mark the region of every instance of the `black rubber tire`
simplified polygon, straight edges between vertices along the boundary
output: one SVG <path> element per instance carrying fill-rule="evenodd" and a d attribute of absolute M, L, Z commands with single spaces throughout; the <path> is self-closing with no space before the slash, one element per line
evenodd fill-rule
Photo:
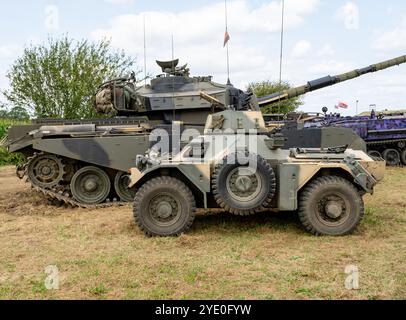
<path fill-rule="evenodd" d="M 120 200 L 124 202 L 128 202 L 130 203 L 134 201 L 136 190 L 135 188 L 130 188 L 132 189 L 126 188 L 123 184 L 122 186 L 123 180 L 121 179 L 127 178 L 124 176 L 129 176 L 129 174 L 125 172 L 118 172 L 115 177 L 114 184 L 115 191 Z"/>
<path fill-rule="evenodd" d="M 399 152 L 395 149 L 386 149 L 383 153 L 383 157 L 387 163 L 388 166 L 394 166 L 392 167 L 399 166 L 401 162 L 401 156 Z M 394 154 L 396 158 L 397 159 L 393 159 L 392 157 L 389 157 L 390 154 Z"/>
<path fill-rule="evenodd" d="M 299 218 L 305 229 L 310 233 L 317 236 L 343 236 L 353 233 L 357 228 L 361 222 L 364 216 L 364 202 L 357 188 L 350 182 L 343 178 L 335 176 L 330 176 L 328 177 L 321 177 L 310 183 L 301 193 L 299 205 Z M 342 224 L 335 226 L 329 226 L 321 221 L 318 215 L 316 207 L 321 199 L 332 193 L 337 193 L 344 197 L 349 203 L 350 207 L 348 217 Z"/>
<path fill-rule="evenodd" d="M 195 199 L 191 191 L 184 183 L 177 179 L 170 177 L 158 177 L 147 182 L 140 188 L 135 197 L 134 204 L 134 214 L 135 222 L 146 235 L 152 237 L 163 237 L 178 236 L 190 229 L 195 219 L 196 205 Z M 173 224 L 166 226 L 158 225 L 151 216 L 150 207 L 151 202 L 158 193 L 168 194 L 175 198 L 179 201 L 181 208 L 181 212 L 180 216 Z"/>
<path fill-rule="evenodd" d="M 240 159 L 243 161 L 235 161 L 235 164 L 227 164 L 227 157 L 218 165 L 216 167 L 213 174 L 212 185 L 213 194 L 217 203 L 222 209 L 235 215 L 244 216 L 248 216 L 267 209 L 274 198 L 276 191 L 276 177 L 273 169 L 267 161 L 259 155 L 253 154 L 239 154 L 237 158 L 236 154 L 229 155 L 233 159 Z M 247 163 L 255 163 L 262 182 L 262 189 L 259 196 L 249 202 L 242 202 L 232 198 L 232 197 L 227 190 L 227 178 L 230 173 L 237 168 L 242 167 L 248 167 Z"/>
<path fill-rule="evenodd" d="M 70 185 L 72 194 L 75 200 L 83 204 L 90 205 L 95 205 L 103 203 L 109 195 L 111 190 L 111 182 L 109 177 L 107 173 L 101 169 L 96 167 L 89 166 L 83 168 L 76 172 L 71 181 Z M 91 198 L 81 193 L 81 190 L 77 189 L 81 186 L 80 180 L 81 176 L 87 173 L 92 173 L 98 175 L 102 184 L 103 188 L 98 195 L 96 194 Z"/>
<path fill-rule="evenodd" d="M 405 165 L 406 167 L 406 149 L 404 149 L 401 154 L 401 160 L 404 166 Z"/>

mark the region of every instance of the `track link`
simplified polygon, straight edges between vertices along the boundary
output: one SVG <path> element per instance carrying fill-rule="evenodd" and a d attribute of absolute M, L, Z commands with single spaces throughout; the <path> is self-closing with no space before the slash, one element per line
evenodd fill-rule
<path fill-rule="evenodd" d="M 398 139 L 396 140 L 389 140 L 381 141 L 371 142 L 367 142 L 367 145 L 370 146 L 384 145 L 388 144 L 392 144 L 396 143 L 405 142 L 406 144 L 406 140 L 404 139 Z"/>
<path fill-rule="evenodd" d="M 61 191 L 59 192 L 53 190 L 49 190 L 45 189 L 32 185 L 32 189 L 35 191 L 44 195 L 48 198 L 60 201 L 64 203 L 73 207 L 77 207 L 85 209 L 100 209 L 113 207 L 124 206 L 128 204 L 125 202 L 114 201 L 112 202 L 106 202 L 101 204 L 95 205 L 88 205 L 78 202 L 73 198 L 65 192 L 65 193 Z"/>

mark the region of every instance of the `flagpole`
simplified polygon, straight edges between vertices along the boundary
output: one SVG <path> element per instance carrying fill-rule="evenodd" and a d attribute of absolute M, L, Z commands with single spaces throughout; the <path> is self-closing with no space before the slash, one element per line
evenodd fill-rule
<path fill-rule="evenodd" d="M 230 69 L 229 52 L 229 41 L 227 41 L 226 45 L 227 63 L 227 79 L 228 77 L 227 84 L 229 85 L 231 84 L 230 77 Z M 227 0 L 225 0 L 225 18 L 226 32 L 226 36 L 228 33 L 228 11 Z"/>
<path fill-rule="evenodd" d="M 279 82 L 280 86 L 282 83 L 282 76 L 283 58 L 283 54 L 284 36 L 284 18 L 285 4 L 284 0 L 282 0 L 282 10 L 281 35 L 280 61 L 280 65 Z"/>

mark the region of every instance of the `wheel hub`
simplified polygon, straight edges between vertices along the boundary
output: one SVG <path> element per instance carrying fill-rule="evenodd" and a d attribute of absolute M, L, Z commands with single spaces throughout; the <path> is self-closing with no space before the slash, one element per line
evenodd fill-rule
<path fill-rule="evenodd" d="M 42 175 L 47 176 L 51 174 L 52 169 L 48 166 L 43 166 L 40 170 Z"/>
<path fill-rule="evenodd" d="M 342 215 L 343 211 L 342 205 L 336 202 L 328 202 L 325 207 L 325 211 L 327 215 L 328 216 L 333 219 L 337 219 Z"/>
<path fill-rule="evenodd" d="M 157 213 L 158 217 L 165 219 L 169 218 L 173 213 L 173 209 L 170 203 L 165 201 L 162 202 L 157 205 Z"/>
<path fill-rule="evenodd" d="M 98 185 L 96 181 L 94 180 L 96 179 L 91 178 L 89 179 L 87 179 L 84 184 L 84 189 L 88 192 L 92 192 L 96 190 Z"/>
<path fill-rule="evenodd" d="M 339 194 L 331 194 L 323 196 L 319 201 L 317 213 L 318 212 L 318 219 L 324 224 L 328 226 L 338 226 L 345 222 L 349 218 L 350 210 L 349 211 L 350 206 L 347 200 L 345 200 L 345 197 Z"/>
<path fill-rule="evenodd" d="M 179 203 L 171 196 L 166 194 L 162 194 L 157 196 L 151 201 L 150 208 L 151 215 L 157 224 L 165 226 L 170 225 L 180 217 L 181 211 L 181 207 Z"/>
<path fill-rule="evenodd" d="M 256 172 L 249 168 L 236 168 L 229 174 L 227 180 L 226 185 L 229 193 L 235 200 L 243 202 L 246 201 L 250 201 L 257 197 L 260 192 L 262 187 L 260 178 Z"/>
<path fill-rule="evenodd" d="M 251 180 L 248 176 L 242 176 L 238 177 L 235 183 L 236 189 L 242 192 L 246 192 L 250 190 L 251 189 L 253 184 Z"/>

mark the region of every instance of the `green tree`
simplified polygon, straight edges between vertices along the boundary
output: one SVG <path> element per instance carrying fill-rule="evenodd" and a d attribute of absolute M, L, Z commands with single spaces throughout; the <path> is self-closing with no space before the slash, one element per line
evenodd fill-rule
<path fill-rule="evenodd" d="M 30 119 L 30 115 L 29 114 L 25 108 L 18 106 L 14 106 L 8 113 L 8 118 L 13 120 L 22 121 L 27 121 Z"/>
<path fill-rule="evenodd" d="M 6 119 L 8 116 L 8 112 L 9 112 L 6 107 L 2 104 L 0 102 L 0 119 Z"/>
<path fill-rule="evenodd" d="M 251 89 L 258 97 L 262 97 L 287 90 L 291 88 L 291 86 L 288 82 L 284 82 L 280 83 L 275 81 L 271 81 L 267 81 L 255 82 L 249 84 L 249 89 Z M 262 108 L 262 112 L 266 114 L 284 114 L 295 111 L 299 107 L 303 104 L 300 98 L 294 98 L 288 100 L 279 102 L 269 106 Z"/>
<path fill-rule="evenodd" d="M 7 119 L 19 121 L 28 121 L 30 118 L 30 116 L 26 109 L 18 106 L 14 107 L 9 110 L 6 106 L 2 105 L 0 105 L 0 119 Z"/>
<path fill-rule="evenodd" d="M 76 119 L 90 118 L 96 116 L 92 103 L 93 95 L 98 86 L 107 79 L 119 77 L 129 73 L 135 62 L 133 58 L 126 56 L 124 52 L 111 51 L 110 42 L 105 40 L 96 43 L 85 40 L 77 41 L 64 37 L 57 39 L 50 38 L 46 44 L 26 48 L 22 56 L 16 60 L 7 75 L 10 81 L 11 89 L 2 93 L 14 108 L 22 108 L 30 112 L 34 117 Z"/>

